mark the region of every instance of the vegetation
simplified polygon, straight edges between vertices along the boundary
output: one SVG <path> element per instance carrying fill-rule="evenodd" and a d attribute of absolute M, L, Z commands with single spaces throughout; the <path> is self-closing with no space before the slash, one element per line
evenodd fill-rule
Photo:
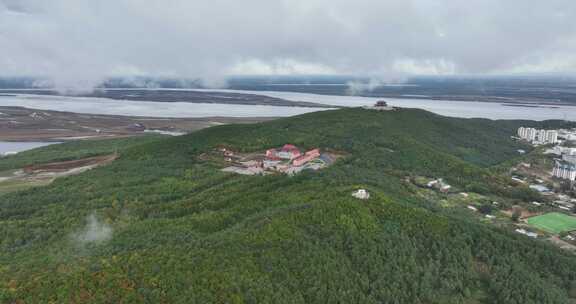
<path fill-rule="evenodd" d="M 417 195 L 419 188 L 409 181 L 416 176 L 441 177 L 459 189 L 472 188 L 519 200 L 531 191 L 511 184 L 490 167 L 517 157 L 517 148 L 530 149 L 509 139 L 517 123 L 445 118 L 418 109 L 379 113 L 358 108 L 314 113 L 259 124 L 218 126 L 185 136 L 140 144 L 120 151 L 120 159 L 112 164 L 77 176 L 59 179 L 50 185 L 0 196 L 0 303 L 412 303 L 568 303 L 576 293 L 576 257 L 550 245 L 507 232 L 449 212 Z M 291 142 L 303 148 L 319 147 L 346 155 L 329 168 L 292 177 L 277 175 L 248 177 L 221 172 L 216 165 L 199 156 L 222 145 L 238 151 L 253 152 Z M 367 188 L 372 197 L 364 202 L 351 197 L 353 189 Z M 16 168 L 27 161 L 15 158 L 0 160 L 2 168 Z"/>

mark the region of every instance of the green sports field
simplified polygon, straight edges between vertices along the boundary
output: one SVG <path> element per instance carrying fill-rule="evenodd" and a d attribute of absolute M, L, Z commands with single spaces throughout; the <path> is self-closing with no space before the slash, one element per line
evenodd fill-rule
<path fill-rule="evenodd" d="M 557 234 L 563 232 L 569 231 L 576 230 L 576 217 L 564 214 L 558 213 L 549 213 L 547 214 L 530 218 L 527 221 L 530 225 L 534 227 L 548 232 Z"/>

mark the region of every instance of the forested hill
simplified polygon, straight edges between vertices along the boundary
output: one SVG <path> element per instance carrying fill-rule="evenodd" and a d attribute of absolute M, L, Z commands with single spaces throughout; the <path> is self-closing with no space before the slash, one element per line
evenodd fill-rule
<path fill-rule="evenodd" d="M 259 124 L 218 126 L 181 137 L 154 140 L 120 149 L 120 158 L 110 165 L 80 175 L 57 180 L 52 185 L 0 196 L 0 303 L 506 303 L 573 303 L 576 296 L 576 256 L 539 242 L 495 228 L 448 210 L 420 195 L 409 179 L 414 176 L 441 177 L 460 189 L 494 194 L 517 201 L 533 194 L 529 190 L 513 185 L 491 167 L 518 157 L 517 150 L 530 148 L 509 139 L 520 124 L 559 125 L 563 122 L 529 122 L 447 118 L 419 110 L 376 112 L 358 108 L 313 113 Z M 243 176 L 220 172 L 220 165 L 202 156 L 221 146 L 244 152 L 260 151 L 289 143 L 305 148 L 317 147 L 344 156 L 324 170 L 296 175 Z M 10 163 L 21 163 L 40 151 L 0 160 L 0 167 L 11 168 Z M 366 188 L 373 196 L 364 202 L 351 197 L 353 189 Z"/>

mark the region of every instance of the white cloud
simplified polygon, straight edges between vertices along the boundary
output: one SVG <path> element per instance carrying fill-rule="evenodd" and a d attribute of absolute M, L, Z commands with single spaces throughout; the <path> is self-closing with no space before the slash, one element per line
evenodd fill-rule
<path fill-rule="evenodd" d="M 237 63 L 228 70 L 226 74 L 241 75 L 281 75 L 294 74 L 299 75 L 303 74 L 314 75 L 324 75 L 337 74 L 337 71 L 328 66 L 314 63 L 302 62 L 291 59 L 276 59 L 269 61 L 264 61 L 257 59 L 249 59 Z"/>
<path fill-rule="evenodd" d="M 217 84 L 226 73 L 346 73 L 376 75 L 386 79 L 404 73 L 448 74 L 455 73 L 488 73 L 496 71 L 512 71 L 535 65 L 551 70 L 574 71 L 575 67 L 558 54 L 576 53 L 576 45 L 559 43 L 576 36 L 576 3 L 572 0 L 410 0 L 252 0 L 248 1 L 226 0 L 199 1 L 187 0 L 0 0 L 0 75 L 34 75 L 49 76 L 62 86 L 85 86 L 96 83 L 107 76 L 122 73 L 198 77 Z M 546 56 L 557 56 L 558 63 L 538 64 Z"/>
<path fill-rule="evenodd" d="M 453 75 L 457 73 L 456 65 L 454 63 L 441 58 L 442 59 L 427 59 L 417 60 L 406 58 L 404 59 L 400 59 L 395 61 L 393 65 L 394 70 L 400 73 L 411 75 Z"/>

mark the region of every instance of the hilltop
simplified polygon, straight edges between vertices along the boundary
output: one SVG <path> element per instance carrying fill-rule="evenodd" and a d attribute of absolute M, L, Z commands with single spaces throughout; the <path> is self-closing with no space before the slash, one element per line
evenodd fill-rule
<path fill-rule="evenodd" d="M 510 139 L 520 125 L 547 126 L 564 124 L 558 121 L 537 122 L 447 118 L 420 110 L 375 111 L 344 108 L 254 124 L 217 126 L 179 137 L 117 140 L 112 144 L 95 143 L 99 153 L 90 153 L 89 143 L 54 146 L 0 160 L 0 168 L 12 169 L 29 163 L 37 153 L 44 163 L 117 152 L 120 157 L 111 164 L 76 176 L 58 179 L 52 184 L 0 196 L 0 302 L 142 303 L 572 303 L 576 297 L 576 256 L 552 246 L 484 223 L 454 208 L 447 208 L 425 196 L 411 180 L 418 178 L 442 178 L 456 188 L 513 202 L 538 195 L 526 187 L 513 184 L 500 174 L 502 165 L 517 160 L 519 148 L 530 152 L 531 147 Z M 284 175 L 245 176 L 222 172 L 220 164 L 200 157 L 222 146 L 243 153 L 263 151 L 289 143 L 307 149 L 319 148 L 343 155 L 331 166 L 318 171 L 306 171 L 292 177 Z M 370 200 L 357 200 L 351 193 L 361 188 L 370 191 Z M 72 152 L 75 145 L 82 150 Z"/>

